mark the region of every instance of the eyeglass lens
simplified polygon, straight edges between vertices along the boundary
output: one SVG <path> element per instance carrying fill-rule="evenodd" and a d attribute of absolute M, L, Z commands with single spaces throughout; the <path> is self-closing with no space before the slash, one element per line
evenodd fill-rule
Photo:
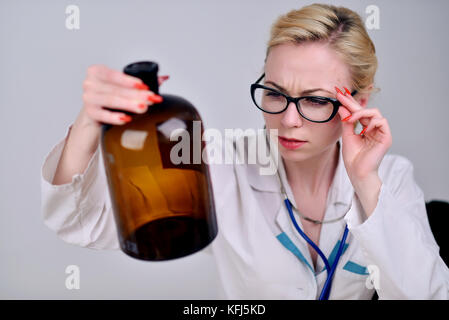
<path fill-rule="evenodd" d="M 307 98 L 301 99 L 298 103 L 300 109 L 304 116 L 314 121 L 325 121 L 332 115 L 334 108 L 333 104 L 329 101 L 318 97 L 313 97 L 311 98 Z M 271 113 L 279 112 L 285 109 L 287 105 L 287 99 L 282 95 L 273 91 L 261 88 L 256 88 L 254 92 L 254 98 L 258 107 L 267 112 L 273 112 Z"/>

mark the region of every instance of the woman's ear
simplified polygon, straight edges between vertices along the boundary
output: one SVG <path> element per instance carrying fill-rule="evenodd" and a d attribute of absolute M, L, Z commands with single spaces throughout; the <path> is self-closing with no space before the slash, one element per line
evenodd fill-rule
<path fill-rule="evenodd" d="M 370 95 L 370 93 L 357 93 L 354 97 L 357 102 L 365 109 L 369 101 Z M 373 87 L 373 84 L 371 84 L 366 88 L 371 91 Z"/>

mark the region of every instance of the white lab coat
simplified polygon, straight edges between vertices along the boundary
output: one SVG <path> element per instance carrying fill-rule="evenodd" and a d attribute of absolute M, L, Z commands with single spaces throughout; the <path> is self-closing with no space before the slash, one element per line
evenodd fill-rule
<path fill-rule="evenodd" d="M 346 172 L 340 147 L 339 161 L 333 181 L 328 194 L 325 221 L 345 214 L 344 219 L 322 226 L 319 242 L 319 247 L 330 261 L 338 246 L 346 223 L 349 229 L 345 250 L 337 266 L 329 299 L 371 299 L 376 289 L 380 299 L 449 299 L 449 270 L 439 255 L 439 250 L 428 223 L 423 192 L 414 180 L 412 163 L 403 156 L 386 154 L 380 166 L 379 173 L 382 183 L 377 206 L 368 220 Z M 211 252 L 216 260 L 222 286 L 228 299 L 318 299 L 326 278 L 323 260 L 318 256 L 315 272 L 306 241 L 297 233 L 290 219 L 281 194 L 277 175 L 260 175 L 258 164 L 211 165 L 210 169 L 219 231 L 215 241 L 204 250 Z M 45 224 L 66 242 L 89 248 L 102 249 L 119 249 L 118 237 L 111 207 L 101 150 L 97 149 L 84 173 L 74 175 L 71 183 L 60 185 L 51 184 L 70 126 L 64 138 L 56 144 L 45 158 L 42 168 L 42 211 Z M 292 192 L 286 178 L 283 162 L 279 160 L 279 172 L 288 196 L 293 206 L 297 222 L 302 227 Z M 368 278 L 372 269 L 373 284 Z"/>

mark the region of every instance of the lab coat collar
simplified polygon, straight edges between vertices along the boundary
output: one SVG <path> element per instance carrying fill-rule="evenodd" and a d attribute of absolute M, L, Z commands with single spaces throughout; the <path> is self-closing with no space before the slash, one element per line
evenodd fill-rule
<path fill-rule="evenodd" d="M 341 136 L 337 142 L 339 146 L 339 157 L 335 175 L 329 190 L 327 204 L 349 206 L 352 201 L 353 193 L 352 184 L 351 184 L 344 165 L 342 153 L 342 139 Z M 261 175 L 259 169 L 263 167 L 258 164 L 248 165 L 248 182 L 253 188 L 260 191 L 281 193 L 279 182 L 276 174 L 272 175 Z M 288 197 L 294 208 L 297 209 L 297 206 L 287 179 L 283 159 L 278 162 L 278 169 L 280 176 Z M 265 130 L 259 132 L 259 134 L 265 134 Z M 274 148 L 278 148 L 278 144 L 275 144 Z M 260 139 L 257 141 L 265 141 Z"/>

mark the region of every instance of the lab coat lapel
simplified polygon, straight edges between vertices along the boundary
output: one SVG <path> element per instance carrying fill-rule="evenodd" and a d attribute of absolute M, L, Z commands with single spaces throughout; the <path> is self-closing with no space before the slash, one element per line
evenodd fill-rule
<path fill-rule="evenodd" d="M 313 264 L 306 240 L 302 238 L 295 228 L 290 218 L 288 210 L 284 202 L 284 196 L 282 194 L 282 204 L 276 215 L 275 220 L 278 227 L 280 228 L 281 236 L 286 238 L 290 242 L 290 248 L 287 248 L 293 253 L 297 255 L 299 259 L 303 261 L 311 271 L 312 273 L 316 273 L 313 267 Z M 296 221 L 301 229 L 304 230 L 302 223 L 297 214 L 297 206 L 287 179 L 283 161 L 279 161 L 279 167 L 278 165 L 279 174 L 288 198 L 291 202 L 294 215 L 295 215 Z M 293 252 L 292 246 L 296 247 L 295 250 L 300 252 Z M 281 241 L 285 248 L 287 243 Z M 278 234 L 278 239 L 281 240 L 281 239 Z"/>
<path fill-rule="evenodd" d="M 284 197 L 282 194 L 278 176 L 276 172 L 271 175 L 262 175 L 260 170 L 261 166 L 257 163 L 252 165 L 247 165 L 247 175 L 248 181 L 251 186 L 256 192 L 256 198 L 259 198 L 258 202 L 262 204 L 260 207 L 265 218 L 272 231 L 274 237 L 278 239 L 286 249 L 291 251 L 294 254 L 313 272 L 313 267 L 307 245 L 304 239 L 300 238 L 295 233 L 294 227 L 289 220 L 289 216 L 284 201 Z M 289 198 L 296 208 L 290 188 L 286 180 L 284 167 L 278 151 L 278 145 L 276 143 L 271 146 L 277 150 L 272 150 L 272 155 L 279 155 L 277 162 L 277 170 L 278 170 Z M 277 203 L 266 203 L 266 198 L 270 201 L 274 201 Z M 265 130 L 258 134 L 266 135 Z M 262 139 L 257 141 L 263 141 Z"/>

